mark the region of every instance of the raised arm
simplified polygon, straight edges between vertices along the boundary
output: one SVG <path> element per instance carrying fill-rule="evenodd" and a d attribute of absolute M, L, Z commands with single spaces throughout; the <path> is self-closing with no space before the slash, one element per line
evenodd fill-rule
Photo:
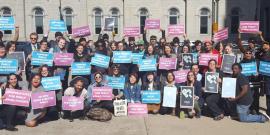
<path fill-rule="evenodd" d="M 237 44 L 239 48 L 242 53 L 245 53 L 245 50 L 243 46 L 241 38 L 241 34 L 240 29 L 238 29 L 238 33 Z"/>
<path fill-rule="evenodd" d="M 15 26 L 15 33 L 14 37 L 12 41 L 17 42 L 19 38 L 19 26 Z"/>

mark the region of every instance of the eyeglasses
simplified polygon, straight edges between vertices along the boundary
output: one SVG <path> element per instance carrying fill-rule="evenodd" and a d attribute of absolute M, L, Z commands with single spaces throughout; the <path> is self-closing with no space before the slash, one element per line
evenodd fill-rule
<path fill-rule="evenodd" d="M 29 38 L 32 40 L 37 40 L 37 38 Z"/>

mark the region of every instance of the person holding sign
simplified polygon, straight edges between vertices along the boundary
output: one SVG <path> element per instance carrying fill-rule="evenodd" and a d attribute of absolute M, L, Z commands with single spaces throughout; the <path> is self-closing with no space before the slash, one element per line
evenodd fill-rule
<path fill-rule="evenodd" d="M 218 93 L 207 93 L 208 85 L 207 87 L 205 83 L 204 93 L 206 98 L 205 99 L 207 105 L 211 111 L 213 116 L 214 116 L 214 120 L 220 120 L 224 118 L 224 112 L 222 108 L 218 104 L 221 98 L 220 94 Z M 218 73 L 219 75 L 219 77 L 215 79 L 213 78 L 217 76 L 215 76 L 205 77 L 205 82 L 209 82 L 211 84 L 219 86 L 218 84 L 222 82 L 223 74 L 221 70 L 220 72 L 217 68 L 217 61 L 216 61 L 212 59 L 208 63 L 208 72 L 205 73 L 211 72 L 209 73 Z M 219 91 L 219 87 L 217 87 L 217 92 Z"/>
<path fill-rule="evenodd" d="M 20 122 L 18 121 L 23 121 L 23 120 L 25 117 L 26 116 L 22 114 L 26 114 L 26 108 L 16 106 L 12 105 L 2 105 L 4 106 L 0 106 L 0 118 L 3 117 L 7 118 L 6 119 L 6 130 L 11 131 L 18 131 L 18 129 L 13 126 L 15 125 L 12 125 Z M 11 74 L 7 76 L 7 83 L 2 85 L 1 87 L 2 91 L 2 93 L 0 93 L 0 101 L 1 100 L 5 99 L 5 96 L 1 96 L 5 94 L 5 90 L 8 89 L 12 89 L 21 90 L 21 86 L 20 88 L 18 81 L 18 78 L 16 74 Z M 16 118 L 20 118 L 21 119 L 16 119 Z"/>
<path fill-rule="evenodd" d="M 46 114 L 46 110 L 47 110 L 46 108 L 36 109 L 32 109 L 32 107 L 30 107 L 30 112 L 28 112 L 27 117 L 25 121 L 25 125 L 28 127 L 33 127 L 37 126 L 38 122 L 43 118 L 44 118 Z M 29 88 L 29 90 L 33 93 L 43 92 L 44 90 L 44 89 L 41 84 L 41 76 L 39 75 L 33 75 L 30 81 Z"/>
<path fill-rule="evenodd" d="M 260 77 L 258 76 L 257 67 L 258 63 L 256 59 L 254 58 L 252 54 L 252 50 L 247 49 L 245 53 L 244 52 L 244 57 L 242 61 L 240 63 L 243 69 L 242 70 L 242 74 L 244 74 L 248 79 L 250 83 L 250 88 L 253 94 L 253 102 L 250 108 L 251 112 L 254 114 L 259 114 L 259 107 L 260 89 Z M 256 69 L 252 71 L 246 69 Z M 246 66 L 247 64 L 251 64 L 250 66 Z"/>
<path fill-rule="evenodd" d="M 95 45 L 96 45 L 96 50 L 95 54 L 99 54 L 103 55 L 108 56 L 108 52 L 107 50 L 105 41 L 101 40 L 98 40 Z M 101 72 L 102 74 L 106 74 L 107 73 L 107 69 L 102 67 L 92 65 L 92 69 L 91 71 L 92 73 Z M 93 58 L 94 60 L 94 57 Z"/>
<path fill-rule="evenodd" d="M 124 76 L 120 74 L 120 69 L 118 64 L 113 64 L 111 68 L 111 72 L 113 73 L 109 73 L 112 75 L 109 77 L 124 77 Z M 123 99 L 124 97 L 123 89 L 113 89 L 112 92 L 113 90 L 114 99 Z"/>
<path fill-rule="evenodd" d="M 88 106 L 91 108 L 102 108 L 107 110 L 111 112 L 112 114 L 114 111 L 114 109 L 113 102 L 110 100 L 103 101 L 99 100 L 93 100 L 92 93 L 94 87 L 103 87 L 107 86 L 107 84 L 103 82 L 103 74 L 100 72 L 96 72 L 94 75 L 94 82 L 88 86 L 88 90 L 87 88 L 88 94 L 88 98 L 86 99 L 88 99 L 87 103 L 88 101 Z"/>
<path fill-rule="evenodd" d="M 135 73 L 131 73 L 129 76 L 129 83 L 128 81 L 125 85 L 124 92 L 125 99 L 127 99 L 127 102 L 130 103 L 140 103 L 141 101 L 141 86 L 137 83 L 138 81 L 138 75 Z"/>
<path fill-rule="evenodd" d="M 189 71 L 187 75 L 187 81 L 184 83 L 180 85 L 183 86 L 189 86 L 194 87 L 194 107 L 193 109 L 189 109 L 187 110 L 188 114 L 189 117 L 192 118 L 195 116 L 198 118 L 200 118 L 201 114 L 201 107 L 203 106 L 202 93 L 202 85 L 200 81 L 197 81 L 196 75 L 195 72 Z"/>
<path fill-rule="evenodd" d="M 217 67 L 219 68 L 221 66 L 222 58 L 220 54 L 217 50 L 213 48 L 213 44 L 211 40 L 207 40 L 204 42 L 205 48 L 205 53 L 214 54 L 218 54 L 218 58 L 217 65 L 218 63 Z M 207 71 L 207 67 L 203 67 L 202 71 L 204 72 Z"/>
<path fill-rule="evenodd" d="M 165 102 L 164 99 L 164 93 L 165 87 L 175 88 L 176 90 L 176 95 L 174 96 L 178 97 L 177 99 L 176 97 L 176 103 L 175 103 L 177 108 L 173 107 L 167 107 L 163 106 L 159 109 L 161 110 L 159 111 L 161 115 L 170 114 L 174 116 L 177 114 L 176 111 L 176 109 L 179 109 L 179 97 L 178 92 L 178 87 L 175 83 L 175 77 L 173 73 L 174 72 L 168 72 L 166 76 L 166 81 L 163 86 L 163 90 L 161 92 L 163 101 L 161 102 Z M 167 100 L 169 100 L 168 98 Z M 161 104 L 163 105 L 163 103 Z"/>
<path fill-rule="evenodd" d="M 74 118 L 78 118 L 83 117 L 81 118 L 85 117 L 86 112 L 90 109 L 87 105 L 87 98 L 88 96 L 87 91 L 85 87 L 86 86 L 88 82 L 82 77 L 78 77 L 80 76 L 76 77 L 70 82 L 70 87 L 67 88 L 64 93 L 64 96 L 69 96 L 80 97 L 84 99 L 84 109 L 82 110 L 77 110 L 71 111 L 63 110 L 64 114 L 63 118 L 66 119 L 70 119 L 71 123 L 72 122 Z"/>
<path fill-rule="evenodd" d="M 229 100 L 237 103 L 237 111 L 239 119 L 242 122 L 257 122 L 262 123 L 270 120 L 269 116 L 267 114 L 261 115 L 253 115 L 249 114 L 249 108 L 252 103 L 253 97 L 252 99 L 252 94 L 249 86 L 249 82 L 247 78 L 242 74 L 241 73 L 242 68 L 240 64 L 238 63 L 236 63 L 232 65 L 233 74 L 232 76 L 237 79 L 236 86 L 236 97 L 234 98 L 230 98 Z"/>
<path fill-rule="evenodd" d="M 161 89 L 160 84 L 155 81 L 156 79 L 156 74 L 155 76 L 154 72 L 148 72 L 146 75 L 147 80 L 145 81 L 147 82 L 143 83 L 142 88 L 143 91 L 154 91 L 152 90 L 160 91 Z M 160 104 L 147 104 L 148 110 L 148 112 L 152 112 L 152 113 L 156 114 L 158 113 L 160 108 Z"/>
<path fill-rule="evenodd" d="M 188 45 L 183 45 L 181 53 L 182 54 L 178 56 L 179 68 L 178 67 L 179 71 L 181 69 L 190 69 L 192 65 L 193 61 L 193 55 L 194 54 L 190 53 L 190 46 Z"/>

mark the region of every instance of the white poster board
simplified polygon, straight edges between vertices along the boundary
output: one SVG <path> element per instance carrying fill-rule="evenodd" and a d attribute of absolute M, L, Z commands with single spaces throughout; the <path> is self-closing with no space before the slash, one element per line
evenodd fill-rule
<path fill-rule="evenodd" d="M 236 78 L 223 78 L 222 89 L 222 98 L 235 98 L 236 92 Z"/>
<path fill-rule="evenodd" d="M 163 103 L 162 106 L 167 107 L 174 107 L 172 108 L 176 107 L 176 101 L 177 87 L 164 87 Z"/>

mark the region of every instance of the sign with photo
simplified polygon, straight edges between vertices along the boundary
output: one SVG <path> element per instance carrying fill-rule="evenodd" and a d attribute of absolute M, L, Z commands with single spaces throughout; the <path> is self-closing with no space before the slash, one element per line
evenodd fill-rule
<path fill-rule="evenodd" d="M 163 103 L 162 106 L 167 107 L 171 107 L 175 108 L 176 106 L 177 89 L 177 87 L 164 87 L 163 99 Z"/>
<path fill-rule="evenodd" d="M 180 108 L 188 108 L 192 109 L 194 106 L 194 87 L 188 86 L 181 86 L 180 102 Z"/>
<path fill-rule="evenodd" d="M 14 53 L 10 53 L 6 55 L 6 58 L 9 59 L 17 59 L 19 67 L 22 71 L 25 71 L 25 57 L 24 52 L 12 52 Z"/>
<path fill-rule="evenodd" d="M 127 116 L 127 100 L 114 100 L 113 104 L 114 106 L 114 115 L 118 117 L 121 116 Z"/>
<path fill-rule="evenodd" d="M 104 31 L 114 31 L 115 19 L 116 18 L 105 18 L 105 24 Z"/>
<path fill-rule="evenodd" d="M 232 78 L 224 77 L 222 83 L 222 98 L 235 98 L 236 94 L 236 78 Z"/>
<path fill-rule="evenodd" d="M 218 93 L 218 89 L 219 83 L 218 84 L 219 73 L 207 72 L 205 74 L 205 92 L 210 93 Z"/>
<path fill-rule="evenodd" d="M 193 57 L 194 59 L 193 54 L 194 53 L 183 53 L 182 55 L 183 69 L 191 69 L 191 67 L 193 63 Z"/>
<path fill-rule="evenodd" d="M 236 57 L 237 56 L 233 55 L 224 54 L 223 57 L 222 61 L 221 70 L 225 73 L 233 74 L 232 73 L 232 65 L 235 63 Z"/>

